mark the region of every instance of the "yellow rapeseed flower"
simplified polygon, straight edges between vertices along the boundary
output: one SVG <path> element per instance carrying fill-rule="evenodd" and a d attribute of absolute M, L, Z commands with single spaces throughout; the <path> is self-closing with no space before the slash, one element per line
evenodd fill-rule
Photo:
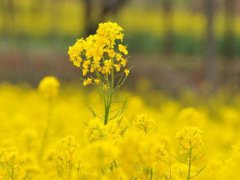
<path fill-rule="evenodd" d="M 57 96 L 59 91 L 60 84 L 58 80 L 58 79 L 53 76 L 47 76 L 43 78 L 40 82 L 38 88 L 40 92 L 41 93 L 42 93 L 45 98 L 53 98 Z"/>
<path fill-rule="evenodd" d="M 200 150 L 202 149 L 202 131 L 197 127 L 191 127 L 187 126 L 189 127 L 184 127 L 183 129 L 178 132 L 176 137 L 179 143 L 182 147 L 184 150 L 188 151 L 189 149 Z"/>
<path fill-rule="evenodd" d="M 130 72 L 130 70 L 129 69 L 125 69 L 124 72 L 126 76 L 128 76 Z"/>
<path fill-rule="evenodd" d="M 121 44 L 119 44 L 118 47 L 120 52 L 124 53 L 126 56 L 128 53 L 126 46 L 125 46 Z"/>
<path fill-rule="evenodd" d="M 90 78 L 88 78 L 84 80 L 83 85 L 86 86 L 92 83 L 92 79 Z"/>
<path fill-rule="evenodd" d="M 106 23 L 100 23 L 95 35 L 91 35 L 85 39 L 76 40 L 78 41 L 74 45 L 69 47 L 68 53 L 70 58 L 74 65 L 75 66 L 82 69 L 82 76 L 90 76 L 93 78 L 98 78 L 102 77 L 101 82 L 106 83 L 101 75 L 111 75 L 113 70 L 115 74 L 116 73 L 121 73 L 120 70 L 124 71 L 126 66 L 127 62 L 126 58 L 122 57 L 128 54 L 127 48 L 124 44 L 118 44 L 123 41 L 124 34 L 122 33 L 123 29 L 116 23 L 108 22 Z M 86 86 L 91 83 L 85 83 L 91 81 L 87 80 L 89 81 L 84 81 Z"/>
<path fill-rule="evenodd" d="M 100 82 L 100 80 L 98 79 L 94 79 L 94 83 L 97 84 L 101 83 Z"/>

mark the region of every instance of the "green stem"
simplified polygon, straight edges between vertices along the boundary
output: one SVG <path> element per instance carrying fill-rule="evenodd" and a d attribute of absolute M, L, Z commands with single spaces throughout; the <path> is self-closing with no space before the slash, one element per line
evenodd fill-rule
<path fill-rule="evenodd" d="M 51 110 L 52 100 L 50 99 L 48 99 L 47 110 L 47 118 L 46 118 L 44 130 L 41 142 L 39 154 L 39 161 L 41 164 L 42 159 L 45 149 L 47 137 L 49 132 L 49 128 L 51 119 Z"/>
<path fill-rule="evenodd" d="M 107 107 L 105 107 L 105 111 L 104 120 L 104 125 L 107 125 L 108 121 L 109 113 L 109 108 Z"/>
<path fill-rule="evenodd" d="M 154 179 L 153 178 L 153 171 L 151 167 L 150 169 L 150 180 Z"/>
<path fill-rule="evenodd" d="M 107 125 L 109 119 L 109 115 L 112 103 L 112 101 L 114 90 L 114 70 L 112 67 L 111 74 L 110 80 L 108 76 L 107 76 L 106 80 L 107 78 L 107 85 L 109 89 L 108 89 L 106 93 L 107 93 L 106 99 L 104 104 L 105 108 L 104 106 L 105 110 L 104 117 L 104 125 Z"/>
<path fill-rule="evenodd" d="M 171 167 L 170 169 L 170 173 L 169 180 L 172 180 L 172 176 Z"/>
<path fill-rule="evenodd" d="M 68 163 L 68 180 L 71 180 L 71 176 L 72 166 L 70 160 Z"/>
<path fill-rule="evenodd" d="M 191 178 L 191 170 L 192 156 L 192 145 L 190 140 L 190 147 L 189 152 L 189 156 L 188 169 L 188 176 L 187 180 L 190 180 Z"/>
<path fill-rule="evenodd" d="M 15 171 L 14 167 L 11 167 L 11 179 L 14 180 L 15 180 Z"/>

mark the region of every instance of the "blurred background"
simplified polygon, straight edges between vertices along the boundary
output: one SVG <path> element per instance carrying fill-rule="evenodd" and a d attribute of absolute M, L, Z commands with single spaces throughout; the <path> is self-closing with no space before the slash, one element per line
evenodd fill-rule
<path fill-rule="evenodd" d="M 74 44 L 77 39 L 95 32 L 98 23 L 111 20 L 120 24 L 125 30 L 125 41 L 128 46 L 130 53 L 129 63 L 135 67 L 128 81 L 128 88 L 146 89 L 151 88 L 171 92 L 176 92 L 183 89 L 191 89 L 197 91 L 218 89 L 227 87 L 232 90 L 239 90 L 240 78 L 240 0 L 117 0 L 0 0 L 0 81 L 4 82 L 37 84 L 44 75 L 54 75 L 64 82 L 80 82 L 80 73 L 77 68 L 73 67 L 67 55 L 68 47 Z"/>

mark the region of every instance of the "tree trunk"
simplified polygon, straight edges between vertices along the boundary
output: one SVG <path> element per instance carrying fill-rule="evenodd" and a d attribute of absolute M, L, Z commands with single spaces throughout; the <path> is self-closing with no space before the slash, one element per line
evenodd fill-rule
<path fill-rule="evenodd" d="M 85 36 L 87 36 L 91 34 L 94 34 L 97 28 L 98 24 L 98 23 L 103 22 L 107 20 L 107 16 L 111 13 L 117 13 L 122 7 L 125 4 L 126 0 L 101 0 L 101 4 L 99 8 L 100 8 L 100 13 L 98 17 L 94 19 L 93 20 L 92 14 L 94 2 L 94 0 L 83 0 L 84 6 L 84 32 Z"/>
<path fill-rule="evenodd" d="M 164 44 L 164 53 L 168 54 L 172 53 L 173 49 L 173 22 L 172 15 L 173 5 L 173 1 L 171 0 L 163 0 L 162 2 L 163 16 L 163 20 L 164 36 L 163 40 Z"/>
<path fill-rule="evenodd" d="M 224 12 L 225 18 L 225 25 L 224 23 L 225 31 L 224 38 L 221 51 L 222 50 L 224 57 L 224 76 L 225 84 L 226 84 L 232 87 L 230 88 L 235 88 L 237 85 L 239 80 L 238 74 L 236 74 L 235 65 L 234 67 L 235 48 L 234 23 L 235 13 L 236 1 L 234 0 L 225 0 L 224 9 L 225 7 L 225 14 Z"/>
<path fill-rule="evenodd" d="M 91 34 L 94 34 L 95 32 L 95 28 L 92 22 L 91 15 L 93 7 L 93 1 L 91 0 L 83 0 L 84 6 L 84 34 L 86 37 Z"/>
<path fill-rule="evenodd" d="M 207 36 L 206 43 L 206 49 L 207 67 L 207 80 L 210 84 L 209 83 L 211 89 L 215 87 L 216 75 L 216 46 L 214 34 L 214 10 L 215 12 L 214 6 L 215 8 L 214 0 L 205 0 L 206 2 L 206 11 L 207 27 L 206 32 Z"/>
<path fill-rule="evenodd" d="M 225 32 L 223 44 L 222 49 L 223 52 L 226 60 L 233 60 L 234 58 L 235 51 L 234 34 L 234 19 L 235 13 L 236 1 L 234 0 L 225 0 L 225 5 L 224 3 L 225 11 L 225 23 L 224 28 L 225 26 Z"/>

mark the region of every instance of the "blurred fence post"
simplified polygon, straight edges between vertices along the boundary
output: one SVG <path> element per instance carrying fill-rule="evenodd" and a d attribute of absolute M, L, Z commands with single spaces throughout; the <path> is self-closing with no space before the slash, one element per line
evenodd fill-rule
<path fill-rule="evenodd" d="M 172 53 L 173 49 L 173 28 L 172 30 L 173 22 L 172 16 L 173 6 L 173 0 L 162 0 L 163 19 L 164 37 L 163 36 L 164 49 L 164 53 L 168 54 Z"/>
<path fill-rule="evenodd" d="M 205 0 L 206 10 L 206 17 L 207 23 L 206 32 L 207 36 L 206 43 L 206 49 L 207 67 L 207 80 L 209 84 L 211 89 L 212 89 L 215 87 L 216 75 L 216 46 L 214 34 L 214 23 L 215 5 L 215 1 L 213 0 Z"/>

